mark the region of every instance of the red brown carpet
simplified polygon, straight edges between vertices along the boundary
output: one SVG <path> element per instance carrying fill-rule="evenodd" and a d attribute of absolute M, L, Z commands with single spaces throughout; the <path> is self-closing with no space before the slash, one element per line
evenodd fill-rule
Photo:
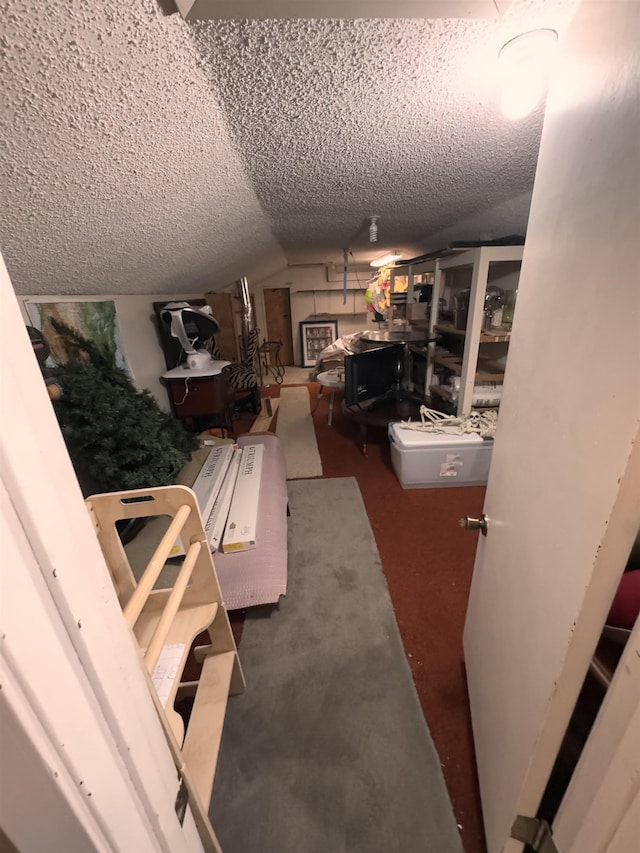
<path fill-rule="evenodd" d="M 484 491 L 482 487 L 403 490 L 392 468 L 386 430 L 369 428 L 366 457 L 357 445 L 358 427 L 342 413 L 340 393 L 336 394 L 332 427 L 327 424 L 329 396 L 326 390 L 318 402 L 319 385 L 312 383 L 309 387 L 315 428 L 325 477 L 355 477 L 359 485 L 382 560 L 393 605 L 425 717 L 438 752 L 466 853 L 483 853 L 485 849 L 462 653 L 462 633 L 477 541 L 477 536 L 461 530 L 457 520 L 465 514 L 476 515 L 482 511 Z M 247 415 L 233 421 L 238 435 L 248 431 L 253 418 Z M 279 386 L 264 387 L 263 396 L 279 396 Z"/>

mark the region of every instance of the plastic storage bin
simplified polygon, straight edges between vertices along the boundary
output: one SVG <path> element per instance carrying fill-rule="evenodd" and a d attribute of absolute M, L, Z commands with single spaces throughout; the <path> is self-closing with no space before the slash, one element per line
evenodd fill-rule
<path fill-rule="evenodd" d="M 476 434 L 437 434 L 402 428 L 400 423 L 394 422 L 389 425 L 388 431 L 391 444 L 391 460 L 397 476 L 403 488 L 434 488 L 481 485 L 487 482 L 490 465 L 493 441 L 484 439 Z"/>

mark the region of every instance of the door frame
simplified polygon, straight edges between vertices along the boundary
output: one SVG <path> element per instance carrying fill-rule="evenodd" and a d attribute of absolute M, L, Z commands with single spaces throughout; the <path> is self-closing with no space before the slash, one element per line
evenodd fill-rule
<path fill-rule="evenodd" d="M 640 524 L 640 428 L 636 435 L 603 538 L 594 563 L 591 581 L 585 595 L 557 684 L 557 692 L 548 706 L 531 761 L 515 806 L 516 815 L 534 816 L 557 757 L 577 699 L 581 689 Z M 602 808 L 614 798 L 619 797 L 618 809 L 608 810 L 609 824 L 614 814 L 623 819 L 625 809 L 619 810 L 636 794 L 640 785 L 640 761 L 636 754 L 635 781 L 630 774 L 620 777 L 610 770 L 634 755 L 619 751 L 619 740 L 638 731 L 638 713 L 640 709 L 640 685 L 629 679 L 629 662 L 640 678 L 640 620 L 638 620 L 623 655 L 554 821 L 554 838 L 562 853 L 577 853 L 587 847 L 574 844 L 574 834 L 583 821 L 593 822 L 593 832 L 604 838 L 607 824 Z M 523 849 L 521 843 L 510 838 L 504 853 L 518 853 Z M 590 849 L 601 850 L 594 843 L 595 835 L 580 833 L 578 837 L 589 841 Z M 598 790 L 593 792 L 590 801 L 587 795 L 592 789 L 594 774 L 602 780 Z"/>
<path fill-rule="evenodd" d="M 282 290 L 287 292 L 289 307 L 288 339 L 287 342 L 290 346 L 291 358 L 291 365 L 295 364 L 295 352 L 292 322 L 291 295 L 291 288 L 285 285 L 266 287 L 262 288 L 262 295 L 265 323 L 265 340 L 276 340 L 271 335 L 268 328 L 268 322 L 267 299 L 266 294 L 270 291 Z M 283 365 L 286 366 L 281 355 L 280 359 Z"/>
<path fill-rule="evenodd" d="M 636 4 L 620 2 L 613 8 L 597 2 L 582 2 L 563 41 L 548 96 L 527 231 L 518 300 L 484 510 L 489 519 L 487 538 L 480 537 L 469 603 L 464 646 L 487 843 L 490 852 L 521 849 L 520 843 L 508 840 L 515 816 L 535 817 L 640 523 L 640 460 L 637 319 L 640 313 L 634 226 L 637 216 L 637 181 L 629 141 L 637 127 L 637 115 L 627 108 L 638 96 L 637 56 L 634 38 L 640 20 Z M 605 718 L 586 745 L 590 752 L 607 733 Z M 563 809 L 572 808 L 575 792 L 568 789 Z M 599 165 L 589 182 L 581 179 L 595 161 Z"/>
<path fill-rule="evenodd" d="M 623 828 L 626 820 L 632 816 L 637 828 L 634 836 L 636 840 L 640 837 L 640 774 L 638 766 L 638 745 L 640 741 L 640 619 L 637 620 L 627 642 L 592 729 L 553 824 L 554 839 L 562 853 L 577 853 L 589 849 L 606 851 Z M 619 844 L 618 849 L 626 849 Z"/>
<path fill-rule="evenodd" d="M 2 616 L 3 626 L 2 665 L 10 689 L 2 691 L 4 735 L 20 737 L 29 757 L 22 766 L 3 769 L 8 779 L 21 778 L 24 784 L 17 808 L 0 797 L 1 822 L 10 839 L 21 850 L 25 834 L 45 833 L 43 848 L 51 843 L 51 823 L 42 819 L 44 805 L 54 803 L 69 838 L 81 831 L 96 849 L 126 850 L 134 843 L 148 851 L 203 850 L 190 809 L 181 827 L 175 812 L 178 777 L 143 672 L 94 531 L 5 266 L 0 255 L 0 294 L 2 307 L 1 370 L 5 414 L 0 442 L 4 499 L 2 519 L 7 545 L 18 555 L 10 573 L 3 574 Z M 46 790 L 37 787 L 48 768 L 50 785 Z M 24 797 L 26 787 L 38 792 L 38 796 Z M 19 593 L 20 608 L 9 606 Z M 86 748 L 90 733 L 93 746 Z M 29 620 L 29 613 L 42 617 Z"/>

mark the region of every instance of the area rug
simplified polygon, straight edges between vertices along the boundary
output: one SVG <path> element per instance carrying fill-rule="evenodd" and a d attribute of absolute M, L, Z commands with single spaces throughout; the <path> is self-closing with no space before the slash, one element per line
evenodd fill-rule
<path fill-rule="evenodd" d="M 276 431 L 281 440 L 285 457 L 287 477 L 290 480 L 322 476 L 322 466 L 316 438 L 314 425 L 310 409 L 309 390 L 305 385 L 300 387 L 286 387 L 281 390 Z"/>
<path fill-rule="evenodd" d="M 271 423 L 278 409 L 280 401 L 278 397 L 267 397 L 262 399 L 262 408 L 260 413 L 251 426 L 249 432 L 256 432 L 267 431 L 270 429 Z"/>
<path fill-rule="evenodd" d="M 237 853 L 346 853 L 461 853 L 462 846 L 436 753 L 421 710 L 399 634 L 375 542 L 356 480 L 352 477 L 288 483 L 290 508 L 288 593 L 276 609 L 249 609 L 239 650 L 247 681 L 246 692 L 229 700 L 211 807 L 211 819 L 223 849 Z"/>

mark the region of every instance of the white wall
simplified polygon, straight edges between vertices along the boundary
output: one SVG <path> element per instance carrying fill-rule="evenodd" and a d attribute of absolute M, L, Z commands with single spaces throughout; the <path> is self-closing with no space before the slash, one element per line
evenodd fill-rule
<path fill-rule="evenodd" d="M 12 571 L 3 573 L 0 606 L 3 634 L 0 661 L 2 676 L 0 738 L 13 746 L 3 750 L 0 823 L 19 851 L 63 850 L 104 851 L 194 851 L 202 850 L 191 814 L 181 828 L 174 809 L 178 783 L 175 768 L 140 665 L 139 655 L 122 613 L 57 422 L 37 366 L 3 262 L 0 255 L 0 293 L 2 324 L 0 370 L 5 414 L 0 442 L 1 475 L 0 502 L 4 557 Z"/>
<path fill-rule="evenodd" d="M 525 816 L 535 813 L 638 526 L 638 496 L 621 491 L 640 422 L 640 305 L 638 233 L 640 218 L 640 59 L 640 3 L 617 2 L 583 2 L 562 46 L 548 99 L 519 286 L 518 302 L 484 509 L 496 526 L 479 548 L 471 592 L 465 649 L 488 850 L 501 850 L 515 811 Z M 482 634 L 475 634 L 473 620 L 489 602 L 500 615 Z M 508 668 L 501 666 L 504 635 L 512 628 Z M 507 589 L 510 576 L 515 593 L 502 609 L 498 589 Z M 522 628 L 528 620 L 543 625 L 544 640 Z M 516 483 L 507 512 L 503 504 L 504 484 Z M 476 646 L 486 665 L 479 671 L 473 639 L 482 635 L 482 644 Z M 508 678 L 520 673 L 517 688 Z M 627 511 L 624 531 L 619 517 Z M 485 717 L 476 708 L 485 703 Z"/>
<path fill-rule="evenodd" d="M 527 191 L 487 208 L 475 210 L 463 219 L 455 222 L 449 227 L 427 237 L 424 242 L 422 250 L 426 253 L 436 251 L 448 246 L 451 242 L 473 239 L 481 239 L 485 240 L 501 238 L 516 233 L 525 236 L 527 219 L 531 201 L 531 190 Z"/>
<path fill-rule="evenodd" d="M 266 336 L 266 322 L 264 310 L 263 290 L 284 287 L 290 289 L 292 331 L 294 348 L 294 360 L 297 365 L 302 364 L 299 330 L 299 323 L 314 314 L 327 314 L 338 321 L 338 336 L 347 335 L 373 326 L 373 314 L 367 311 L 364 296 L 371 273 L 371 269 L 359 268 L 356 274 L 353 270 L 349 270 L 347 286 L 348 290 L 346 305 L 343 301 L 343 281 L 341 268 L 319 265 L 291 267 L 272 276 L 251 289 L 256 297 L 256 322 L 260 330 L 261 339 Z"/>
<path fill-rule="evenodd" d="M 295 364 L 302 365 L 299 329 L 299 323 L 314 314 L 327 314 L 338 321 L 338 335 L 343 336 L 376 326 L 371 312 L 366 309 L 364 294 L 373 271 L 365 267 L 349 270 L 347 304 L 343 302 L 343 281 L 341 268 L 323 264 L 304 266 L 292 266 L 255 285 L 249 279 L 249 287 L 255 302 L 256 315 L 255 322 L 260 331 L 260 341 L 267 336 L 263 293 L 264 289 L 285 287 L 290 289 L 292 332 Z M 47 295 L 31 295 L 19 297 L 25 323 L 31 323 L 26 308 L 26 302 L 72 302 L 86 300 L 114 300 L 124 354 L 132 373 L 135 386 L 140 390 L 148 389 L 163 410 L 170 411 L 168 393 L 160 379 L 167 366 L 158 340 L 154 319 L 153 303 L 157 301 L 182 300 L 204 298 L 205 293 L 196 293 L 171 295 L 163 294 L 131 295 L 95 294 L 91 296 Z M 511 284 L 500 280 L 499 285 L 507 287 Z M 518 279 L 514 276 L 512 284 Z"/>
<path fill-rule="evenodd" d="M 31 323 L 26 308 L 26 302 L 74 302 L 88 300 L 114 300 L 124 354 L 132 373 L 135 386 L 140 390 L 146 389 L 151 392 L 162 409 L 169 411 L 170 407 L 167 391 L 160 381 L 161 374 L 167 369 L 154 322 L 153 302 L 160 301 L 179 300 L 183 301 L 195 298 L 204 298 L 203 292 L 192 294 L 181 294 L 174 297 L 159 294 L 114 296 L 109 294 L 86 297 L 72 296 L 30 296 L 20 297 L 22 313 L 26 323 Z"/>
<path fill-rule="evenodd" d="M 360 267 L 356 270 L 349 269 L 347 285 L 348 292 L 346 305 L 343 301 L 343 285 L 342 270 L 339 265 L 316 264 L 305 266 L 292 266 L 281 272 L 275 274 L 261 283 L 250 288 L 255 297 L 256 313 L 256 322 L 260 330 L 261 339 L 266 336 L 266 324 L 263 295 L 265 289 L 286 287 L 290 289 L 292 330 L 294 349 L 294 360 L 297 365 L 302 364 L 299 330 L 299 323 L 315 314 L 325 314 L 338 321 L 338 336 L 344 336 L 368 328 L 376 328 L 372 312 L 367 310 L 364 296 L 368 283 L 375 271 L 368 267 Z M 519 274 L 514 264 L 493 264 L 489 280 L 506 289 L 516 289 Z"/>
<path fill-rule="evenodd" d="M 364 296 L 370 271 L 364 269 L 358 272 L 359 282 L 353 271 L 349 272 L 347 305 L 342 302 L 342 274 L 339 268 L 334 271 L 324 265 L 306 267 L 291 267 L 256 285 L 249 284 L 251 293 L 255 296 L 256 316 L 255 321 L 260 331 L 260 339 L 266 337 L 266 324 L 262 291 L 266 288 L 288 287 L 291 291 L 292 327 L 295 364 L 301 364 L 299 322 L 314 313 L 327 313 L 338 320 L 338 335 L 350 334 L 373 325 L 372 313 L 366 311 Z M 135 386 L 140 390 L 148 389 L 163 410 L 170 411 L 168 393 L 159 379 L 166 366 L 154 323 L 153 303 L 157 301 L 182 300 L 205 298 L 202 292 L 169 296 L 165 294 L 131 295 L 97 294 L 90 296 L 44 296 L 32 295 L 19 297 L 25 323 L 31 323 L 26 308 L 26 302 L 70 302 L 86 300 L 114 300 L 124 354 L 132 373 Z"/>

